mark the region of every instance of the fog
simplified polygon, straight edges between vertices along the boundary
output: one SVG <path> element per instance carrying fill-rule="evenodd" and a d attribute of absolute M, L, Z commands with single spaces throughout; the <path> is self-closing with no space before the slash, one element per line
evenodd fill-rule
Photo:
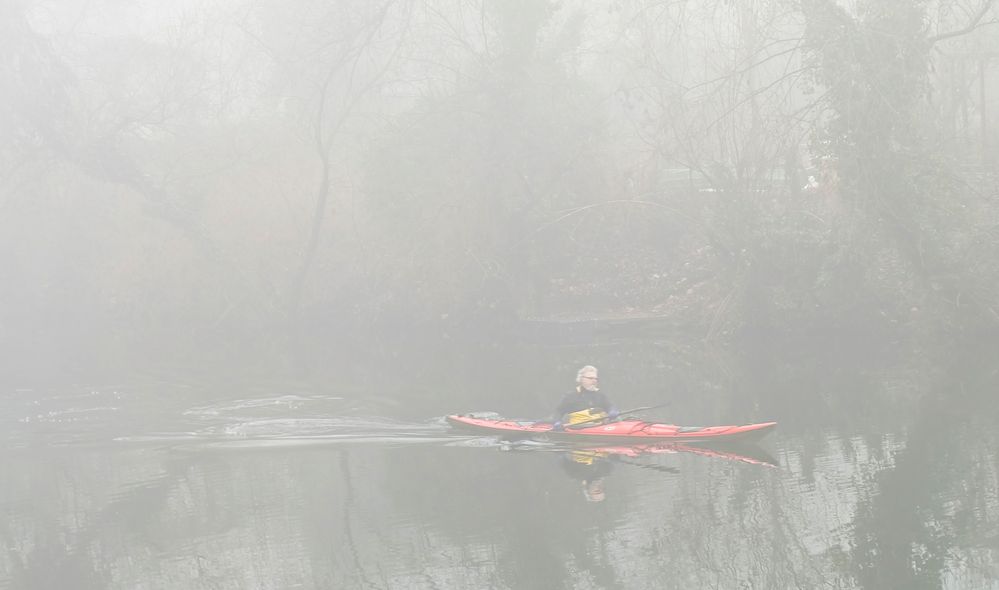
<path fill-rule="evenodd" d="M 12 508 L 5 544 L 10 587 L 61 587 L 84 569 L 89 587 L 199 587 L 620 587 L 614 564 L 643 572 L 631 585 L 661 587 L 662 568 L 601 537 L 598 550 L 555 535 L 551 563 L 517 546 L 470 530 L 412 499 L 420 485 L 395 482 L 402 498 L 365 496 L 398 477 L 401 460 L 379 450 L 337 451 L 326 476 L 316 454 L 289 454 L 312 474 L 300 482 L 269 454 L 208 460 L 203 448 L 177 459 L 177 437 L 211 446 L 235 438 L 296 439 L 318 434 L 433 444 L 449 436 L 439 417 L 478 410 L 545 420 L 581 365 L 599 364 L 620 407 L 673 403 L 664 419 L 697 423 L 780 420 L 774 472 L 728 480 L 698 463 L 676 496 L 646 490 L 601 522 L 657 555 L 656 531 L 679 526 L 734 569 L 723 575 L 698 549 L 670 565 L 696 588 L 752 579 L 764 587 L 996 587 L 992 553 L 995 533 L 966 523 L 999 515 L 994 492 L 961 494 L 940 448 L 911 439 L 938 418 L 952 427 L 995 410 L 991 351 L 999 338 L 999 10 L 992 0 L 676 0 L 315 0 L 6 1 L 0 11 L 0 368 L 8 458 L 26 484 L 4 492 L 4 506 L 17 506 L 53 480 L 63 496 L 91 498 L 83 510 L 105 525 L 69 526 L 77 541 L 55 541 L 67 525 L 43 508 Z M 237 475 L 222 504 L 274 516 L 240 495 L 282 477 L 307 496 L 301 520 L 244 529 L 303 560 L 293 571 L 271 569 L 218 581 L 254 561 L 218 512 L 198 500 L 231 467 Z M 145 558 L 126 548 L 135 520 L 105 517 L 119 502 L 165 509 L 154 535 L 172 558 L 205 551 L 206 529 L 233 535 L 220 550 L 232 561 L 193 581 L 189 564 L 168 573 L 155 558 L 126 576 L 116 568 Z M 782 506 L 773 529 L 798 539 L 781 560 L 755 554 L 745 519 L 732 544 L 703 539 L 715 515 L 695 491 L 707 486 L 737 504 L 748 497 Z M 371 538 L 349 532 L 351 518 L 386 512 L 426 545 L 381 571 L 378 545 L 398 523 L 367 523 Z M 989 425 L 976 421 L 981 446 L 946 448 L 967 460 L 967 487 L 983 491 L 996 481 Z M 321 516 L 349 531 L 333 540 L 307 527 L 329 492 L 344 514 Z M 33 460 L 65 444 L 87 457 L 62 476 Z M 481 483 L 453 483 L 438 496 L 470 510 Z M 512 500 L 477 517 L 486 528 L 519 519 Z M 676 502 L 675 519 L 641 530 L 660 501 Z M 940 496 L 905 496 L 909 478 L 930 477 Z M 417 462 L 430 474 L 446 472 L 444 461 L 421 445 Z M 565 565 L 563 551 L 604 564 L 592 571 Z M 323 548 L 348 546 L 352 557 L 321 565 Z M 162 463 L 140 454 L 150 439 L 170 448 Z M 48 578 L 37 560 L 54 552 L 65 566 Z M 201 524 L 171 529 L 177 504 Z M 532 463 L 506 463 L 504 468 L 533 480 Z M 178 501 L 174 468 L 193 478 Z M 170 501 L 127 496 L 137 484 Z M 358 452 L 385 476 L 358 471 Z M 921 528 L 893 512 L 890 493 Z M 821 506 L 833 506 L 820 523 L 808 518 Z M 36 555 L 19 540 L 30 528 Z M 756 519 L 768 508 L 739 506 Z M 427 559 L 444 562 L 414 574 Z"/>
<path fill-rule="evenodd" d="M 832 2 L 686 3 L 427 3 L 402 1 L 272 4 L 266 2 L 82 3 L 14 2 L 4 9 L 3 211 L 4 356 L 20 364 L 41 357 L 79 357 L 76 369 L 113 357 L 140 364 L 149 357 L 177 356 L 184 366 L 207 353 L 296 360 L 296 348 L 329 347 L 359 335 L 392 338 L 399 330 L 445 331 L 533 319 L 668 315 L 723 340 L 765 313 L 769 327 L 823 329 L 850 322 L 947 331 L 996 322 L 994 234 L 995 94 L 995 39 L 990 8 L 952 3 L 840 6 Z"/>

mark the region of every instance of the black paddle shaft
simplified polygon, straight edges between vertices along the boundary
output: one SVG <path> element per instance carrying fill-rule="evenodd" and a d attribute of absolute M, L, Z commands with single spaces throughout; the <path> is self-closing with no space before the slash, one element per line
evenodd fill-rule
<path fill-rule="evenodd" d="M 620 412 L 619 415 L 623 415 L 633 413 L 655 409 L 661 408 L 670 405 L 671 402 L 667 402 L 665 403 L 652 406 L 646 406 L 634 408 Z"/>

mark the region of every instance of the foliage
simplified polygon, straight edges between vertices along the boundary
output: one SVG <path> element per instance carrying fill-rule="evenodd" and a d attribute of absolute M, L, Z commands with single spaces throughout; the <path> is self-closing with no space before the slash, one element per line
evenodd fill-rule
<path fill-rule="evenodd" d="M 957 9 L 931 13 L 928 2 L 860 2 L 848 9 L 829 0 L 691 4 L 634 0 L 614 3 L 343 1 L 287 6 L 272 2 L 140 4 L 127 13 L 101 2 L 82 4 L 73 16 L 36 1 L 15 3 L 0 12 L 9 58 L 0 63 L 0 80 L 12 92 L 0 126 L 10 140 L 0 148 L 3 263 L 5 350 L 19 351 L 18 336 L 30 331 L 37 351 L 57 340 L 79 350 L 90 335 L 119 348 L 253 348 L 285 352 L 304 328 L 320 350 L 383 323 L 393 329 L 417 326 L 454 334 L 454 325 L 505 327 L 520 318 L 664 315 L 712 340 L 745 333 L 837 330 L 895 331 L 929 338 L 993 324 L 999 318 L 996 183 L 984 146 L 971 167 L 967 140 L 988 133 L 988 102 L 953 89 L 943 102 L 944 67 L 964 68 L 993 47 L 982 22 L 987 4 L 967 23 Z M 966 117 L 956 136 L 956 112 Z"/>
<path fill-rule="evenodd" d="M 506 31 L 507 8 L 500 10 L 499 45 L 516 48 L 465 66 L 461 83 L 445 96 L 426 96 L 397 121 L 369 154 L 366 187 L 369 231 L 364 238 L 376 246 L 367 255 L 370 271 L 377 278 L 369 302 L 430 316 L 469 312 L 474 307 L 530 307 L 533 293 L 553 262 L 540 226 L 561 210 L 601 199 L 603 182 L 599 151 L 603 128 L 598 102 L 583 82 L 571 78 L 557 60 L 559 54 L 525 54 L 522 46 L 538 46 L 542 20 L 529 23 L 536 35 L 527 41 Z"/>
<path fill-rule="evenodd" d="M 925 2 L 862 3 L 855 17 L 831 2 L 807 2 L 808 23 L 806 34 L 819 81 L 827 87 L 830 117 L 817 136 L 817 150 L 835 163 L 839 190 L 847 211 L 837 232 L 839 268 L 830 269 L 845 283 L 860 279 L 868 296 L 890 296 L 904 305 L 889 311 L 897 319 L 923 307 L 933 311 L 933 321 L 949 323 L 960 303 L 958 293 L 976 293 L 964 302 L 978 307 L 978 316 L 992 316 L 993 297 L 986 296 L 981 281 L 996 283 L 997 273 L 970 272 L 967 262 L 978 254 L 960 245 L 980 241 L 983 229 L 975 217 L 963 215 L 969 208 L 984 212 L 979 187 L 962 177 L 957 160 L 941 150 L 929 102 L 930 43 Z M 984 219 L 995 219 L 992 211 Z"/>

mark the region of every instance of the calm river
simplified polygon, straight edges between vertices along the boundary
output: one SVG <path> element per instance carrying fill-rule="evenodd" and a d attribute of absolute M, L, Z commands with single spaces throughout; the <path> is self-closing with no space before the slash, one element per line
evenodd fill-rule
<path fill-rule="evenodd" d="M 145 376 L 115 383 L 13 384 L 2 391 L 3 477 L 0 487 L 0 587 L 16 589 L 349 589 L 754 588 L 999 589 L 999 466 L 995 367 L 981 353 L 841 350 L 816 355 L 761 350 L 741 357 L 654 343 L 624 342 L 585 347 L 492 347 L 354 370 L 345 382 L 320 385 L 242 378 L 175 381 Z M 647 416 L 689 425 L 779 420 L 778 431 L 757 447 L 713 452 L 670 447 L 654 453 L 579 453 L 542 444 L 511 444 L 453 433 L 442 421 L 445 413 L 477 411 L 543 419 L 586 362 L 599 365 L 604 386 L 621 407 L 669 404 Z"/>

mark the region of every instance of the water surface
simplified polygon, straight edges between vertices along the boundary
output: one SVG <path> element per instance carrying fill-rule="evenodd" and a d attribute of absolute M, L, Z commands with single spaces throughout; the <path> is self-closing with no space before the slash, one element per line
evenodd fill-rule
<path fill-rule="evenodd" d="M 10 388 L 3 392 L 2 583 L 3 588 L 407 588 L 999 588 L 999 462 L 994 425 L 996 374 L 986 363 L 928 365 L 887 359 L 852 365 L 819 357 L 778 364 L 685 357 L 672 349 L 620 344 L 588 349 L 546 348 L 525 353 L 519 373 L 515 355 L 485 359 L 479 367 L 501 368 L 502 381 L 476 378 L 441 382 L 439 395 L 420 398 L 411 383 L 396 391 L 270 382 L 227 386 L 155 382 Z M 779 430 L 755 450 L 709 452 L 667 447 L 652 453 L 581 452 L 543 444 L 516 444 L 451 432 L 441 418 L 446 411 L 498 411 L 517 417 L 546 413 L 580 360 L 593 358 L 623 406 L 672 399 L 659 417 L 684 424 L 780 419 Z"/>

